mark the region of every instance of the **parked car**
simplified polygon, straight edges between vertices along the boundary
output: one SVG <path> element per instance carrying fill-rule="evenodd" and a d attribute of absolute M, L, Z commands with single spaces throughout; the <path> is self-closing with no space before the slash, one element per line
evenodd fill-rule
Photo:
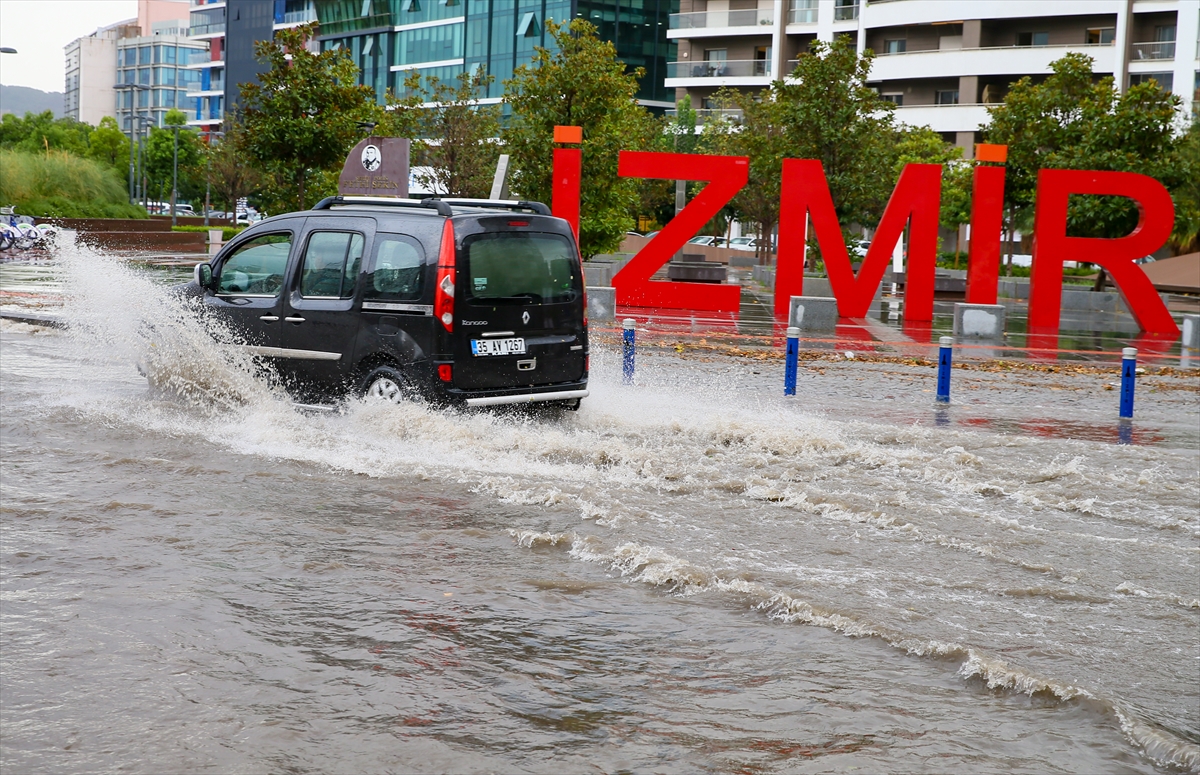
<path fill-rule="evenodd" d="M 764 241 L 754 237 L 743 236 L 730 239 L 728 246 L 732 249 L 743 250 L 755 252 Z M 773 244 L 765 243 L 769 245 L 768 252 L 775 252 Z"/>
<path fill-rule="evenodd" d="M 693 238 L 689 240 L 689 244 L 694 244 L 704 246 L 719 247 L 723 247 L 727 244 L 725 238 L 714 236 L 702 236 L 693 237 Z"/>
<path fill-rule="evenodd" d="M 870 240 L 861 240 L 850 244 L 850 250 L 852 257 L 856 257 L 859 259 L 865 259 L 866 256 L 871 244 Z"/>
<path fill-rule="evenodd" d="M 287 388 L 300 398 L 334 396 L 348 392 L 396 402 L 409 395 L 471 406 L 553 401 L 574 409 L 588 393 L 588 345 L 585 294 L 578 248 L 569 224 L 540 203 L 457 199 L 408 200 L 361 197 L 330 197 L 308 210 L 269 218 L 241 232 L 209 262 L 196 265 L 194 280 L 182 289 L 237 331 L 237 346 L 270 363 Z"/>

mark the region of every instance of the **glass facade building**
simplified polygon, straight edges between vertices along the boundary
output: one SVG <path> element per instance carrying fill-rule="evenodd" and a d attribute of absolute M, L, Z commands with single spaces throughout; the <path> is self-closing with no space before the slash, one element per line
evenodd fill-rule
<path fill-rule="evenodd" d="M 670 15 L 679 10 L 679 0 L 620 0 L 616 2 L 590 2 L 586 0 L 314 0 L 320 24 L 318 41 L 322 49 L 339 48 L 348 50 L 361 72 L 361 82 L 373 88 L 381 104 L 388 89 L 401 94 L 404 80 L 412 70 L 447 81 L 464 72 L 484 72 L 495 77 L 487 96 L 497 100 L 503 95 L 503 84 L 519 65 L 532 61 L 535 46 L 549 46 L 554 42 L 546 33 L 546 20 L 565 23 L 574 18 L 586 18 L 598 27 L 600 38 L 614 42 L 619 58 L 631 68 L 645 68 L 638 97 L 647 106 L 662 108 L 673 106 L 674 93 L 663 86 L 668 63 L 676 58 L 676 44 L 666 37 Z"/>
<path fill-rule="evenodd" d="M 207 46 L 184 37 L 171 35 L 157 35 L 142 37 L 120 39 L 117 43 L 117 83 L 145 86 L 147 90 L 117 90 L 116 95 L 116 116 L 119 124 L 125 132 L 131 131 L 132 117 L 135 113 L 149 119 L 154 126 L 163 126 L 165 114 L 170 110 L 177 108 L 187 113 L 190 108 L 189 90 L 198 82 L 200 72 L 189 67 L 195 63 L 206 60 L 209 54 Z"/>

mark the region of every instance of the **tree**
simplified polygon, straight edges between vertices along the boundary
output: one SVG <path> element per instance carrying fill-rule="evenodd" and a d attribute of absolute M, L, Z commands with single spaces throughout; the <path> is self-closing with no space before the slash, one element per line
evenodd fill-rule
<path fill-rule="evenodd" d="M 982 129 L 988 142 L 1008 145 L 1006 196 L 1007 220 L 1027 229 L 1031 225 L 1038 169 L 1088 169 L 1138 172 L 1157 178 L 1170 188 L 1181 182 L 1176 164 L 1177 139 L 1172 129 L 1180 99 L 1150 82 L 1136 85 L 1119 95 L 1111 77 L 1094 80 L 1091 57 L 1071 52 L 1052 64 L 1053 74 L 1040 84 L 1026 76 L 1013 85 L 1001 105 L 989 108 L 990 123 Z M 1068 231 L 1075 236 L 1116 237 L 1131 232 L 1139 216 L 1133 203 L 1122 197 L 1072 196 L 1068 213 Z"/>
<path fill-rule="evenodd" d="M 277 31 L 273 39 L 254 43 L 258 60 L 271 68 L 260 75 L 261 84 L 248 83 L 240 84 L 244 107 L 245 147 L 249 154 L 276 182 L 278 193 L 293 208 L 304 209 L 314 200 L 307 184 L 313 172 L 332 172 L 343 164 L 347 154 L 362 133 L 357 123 L 377 120 L 378 110 L 371 87 L 357 84 L 357 69 L 347 52 L 340 49 L 313 53 L 307 43 L 316 34 L 316 24 L 309 24 Z"/>
<path fill-rule="evenodd" d="M 0 122 L 0 148 L 34 152 L 52 150 L 63 150 L 78 156 L 85 156 L 88 148 L 88 138 L 93 129 L 90 125 L 68 117 L 55 119 L 51 110 L 39 114 L 27 113 L 22 119 L 13 114 L 5 114 Z"/>
<path fill-rule="evenodd" d="M 420 167 L 415 176 L 420 184 L 443 196 L 485 198 L 489 195 L 500 148 L 496 140 L 500 132 L 500 111 L 498 105 L 480 105 L 479 100 L 495 77 L 464 72 L 457 76 L 458 86 L 452 86 L 434 77 L 423 87 L 420 73 L 413 71 L 405 80 L 406 97 L 399 99 L 389 94 L 389 110 L 383 122 L 384 134 L 413 138 L 411 153 L 414 167 Z"/>
<path fill-rule="evenodd" d="M 740 216 L 755 221 L 760 235 L 770 235 L 777 222 L 783 158 L 817 159 L 822 162 L 839 220 L 846 227 L 853 223 L 869 226 L 878 222 L 896 179 L 892 173 L 896 157 L 897 133 L 893 124 L 892 105 L 866 84 L 874 54 L 868 50 L 860 57 L 848 36 L 840 36 L 831 43 L 813 41 L 808 52 L 801 55 L 790 80 L 778 80 L 760 94 L 725 91 L 717 96 L 718 105 L 732 110 L 705 126 L 704 143 L 709 152 L 750 156 L 750 182 L 732 202 Z"/>
<path fill-rule="evenodd" d="M 970 221 L 973 164 L 962 159 L 962 149 L 944 141 L 940 134 L 927 127 L 906 127 L 898 131 L 895 146 L 896 157 L 893 168 L 893 181 L 898 179 L 905 165 L 914 163 L 943 165 L 943 170 L 939 218 L 939 226 L 949 230 L 954 230 Z M 958 265 L 960 250 L 956 248 L 955 269 Z"/>
<path fill-rule="evenodd" d="M 719 93 L 715 101 L 723 112 L 705 126 L 702 138 L 704 151 L 715 154 L 750 157 L 748 183 L 735 197 L 726 209 L 737 219 L 754 223 L 756 234 L 760 237 L 756 253 L 759 261 L 765 263 L 770 252 L 770 238 L 779 219 L 782 162 L 787 153 L 784 124 L 785 116 L 773 87 L 759 94 L 742 93 L 726 90 Z"/>
<path fill-rule="evenodd" d="M 160 201 L 167 201 L 171 189 L 175 158 L 175 142 L 174 129 L 152 128 L 145 149 L 146 174 L 151 183 L 151 191 L 158 191 Z M 191 200 L 203 188 L 199 173 L 203 152 L 202 143 L 196 130 L 184 129 L 179 131 L 178 150 L 179 190 L 182 198 Z M 186 122 L 186 115 L 176 109 L 166 113 L 165 124 L 182 124 Z"/>
<path fill-rule="evenodd" d="M 1177 254 L 1182 254 L 1200 251 L 1200 118 L 1194 120 L 1186 134 L 1179 143 L 1176 156 L 1178 163 L 1177 171 L 1181 182 L 1172 192 L 1176 211 L 1176 222 L 1170 243 Z"/>
<path fill-rule="evenodd" d="M 107 116 L 102 118 L 99 125 L 89 136 L 88 157 L 124 175 L 128 169 L 130 154 L 130 145 L 129 138 L 121 131 L 115 118 Z"/>
<path fill-rule="evenodd" d="M 584 258 L 618 248 L 625 232 L 634 226 L 632 214 L 640 202 L 635 180 L 617 176 L 618 154 L 621 150 L 640 150 L 648 145 L 658 126 L 647 111 L 637 103 L 638 80 L 644 73 L 640 68 L 627 72 L 611 42 L 598 40 L 596 26 L 578 18 L 565 27 L 548 20 L 545 28 L 555 40 L 557 51 L 537 46 L 532 64 L 519 66 L 506 84 L 505 100 L 512 108 L 512 120 L 502 135 L 515 169 L 512 186 L 526 198 L 550 203 L 552 191 L 553 126 L 560 125 L 583 126 L 580 246 Z"/>
<path fill-rule="evenodd" d="M 263 186 L 263 177 L 258 169 L 244 162 L 247 156 L 245 130 L 234 111 L 226 115 L 223 137 L 219 141 L 210 143 L 204 150 L 204 173 L 211 188 L 214 200 L 222 204 L 225 212 L 235 212 L 239 200 L 257 192 Z"/>

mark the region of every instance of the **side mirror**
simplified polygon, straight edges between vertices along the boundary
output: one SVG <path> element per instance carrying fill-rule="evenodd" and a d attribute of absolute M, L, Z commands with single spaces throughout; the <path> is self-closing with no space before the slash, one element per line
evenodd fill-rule
<path fill-rule="evenodd" d="M 213 277 L 211 265 L 207 263 L 200 263 L 195 266 L 194 273 L 195 282 L 203 289 L 211 289 L 213 282 Z"/>

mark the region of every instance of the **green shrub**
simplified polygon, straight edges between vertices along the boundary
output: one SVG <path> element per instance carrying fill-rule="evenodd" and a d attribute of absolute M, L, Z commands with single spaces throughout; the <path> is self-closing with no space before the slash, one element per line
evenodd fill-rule
<path fill-rule="evenodd" d="M 59 151 L 36 153 L 2 150 L 0 154 L 0 204 L 14 205 L 18 214 L 45 217 L 83 218 L 88 217 L 119 218 L 149 218 L 148 214 L 142 207 L 128 204 L 127 187 L 112 170 L 96 162 Z"/>

